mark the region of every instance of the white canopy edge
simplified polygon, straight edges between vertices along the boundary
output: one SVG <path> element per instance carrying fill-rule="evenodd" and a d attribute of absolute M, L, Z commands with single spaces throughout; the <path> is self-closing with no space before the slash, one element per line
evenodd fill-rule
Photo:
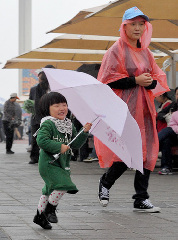
<path fill-rule="evenodd" d="M 55 38 L 54 40 L 59 39 L 79 39 L 88 40 L 109 41 L 116 41 L 121 37 L 113 36 L 106 36 L 92 35 L 88 35 L 72 34 L 64 34 L 62 35 L 61 35 Z M 151 42 L 178 42 L 178 38 L 151 38 Z"/>
<path fill-rule="evenodd" d="M 35 52 L 48 52 L 59 53 L 63 53 L 80 54 L 94 54 L 103 55 L 108 51 L 106 50 L 98 50 L 82 49 L 74 49 L 58 48 L 39 48 L 32 51 Z M 162 52 L 153 52 L 153 55 L 159 57 L 167 56 L 167 54 Z"/>
<path fill-rule="evenodd" d="M 101 63 L 101 61 L 78 61 L 68 60 L 64 60 L 48 59 L 42 59 L 26 58 L 14 58 L 7 61 L 10 62 L 45 62 L 43 61 L 48 62 L 69 62 L 84 63 L 95 63 L 93 62 L 97 63 Z"/>
<path fill-rule="evenodd" d="M 109 5 L 110 4 L 105 4 L 103 5 L 97 6 L 92 8 L 84 9 L 83 9 L 79 12 L 83 11 L 87 12 L 91 12 L 91 15 L 93 13 L 95 13 L 101 10 Z M 88 15 L 87 16 L 88 18 Z M 89 15 L 90 15 L 90 14 L 89 14 Z"/>
<path fill-rule="evenodd" d="M 116 36 L 105 36 L 93 35 L 89 35 L 73 34 L 63 34 L 59 36 L 54 39 L 54 40 L 61 39 L 75 39 L 79 40 L 77 39 L 88 40 L 94 40 L 103 41 L 101 40 L 106 41 L 116 41 L 120 38 Z"/>
<path fill-rule="evenodd" d="M 67 53 L 78 54 L 76 53 L 81 54 L 101 54 L 101 55 L 105 54 L 107 50 L 98 50 L 82 49 L 75 49 L 59 48 L 39 48 L 32 51 L 35 52 L 47 52 L 62 53 Z"/>

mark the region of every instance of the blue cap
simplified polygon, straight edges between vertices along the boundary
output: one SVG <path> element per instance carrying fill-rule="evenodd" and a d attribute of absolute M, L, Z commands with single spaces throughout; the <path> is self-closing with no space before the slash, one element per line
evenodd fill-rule
<path fill-rule="evenodd" d="M 143 12 L 136 7 L 132 7 L 132 8 L 126 10 L 123 16 L 122 21 L 123 23 L 123 21 L 132 19 L 139 16 L 143 17 L 146 21 L 149 21 L 149 19 L 145 14 L 144 16 Z"/>

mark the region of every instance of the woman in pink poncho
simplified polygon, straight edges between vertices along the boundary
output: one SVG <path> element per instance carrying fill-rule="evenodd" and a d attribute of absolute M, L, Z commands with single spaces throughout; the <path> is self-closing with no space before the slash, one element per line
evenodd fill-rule
<path fill-rule="evenodd" d="M 156 127 L 156 113 L 154 103 L 154 97 L 159 95 L 169 90 L 167 83 L 165 74 L 157 65 L 152 54 L 148 48 L 151 39 L 152 31 L 152 27 L 147 16 L 142 13 L 136 6 L 125 11 L 120 29 L 120 39 L 108 50 L 103 59 L 101 67 L 98 76 L 98 80 L 105 84 L 109 85 L 113 90 L 123 101 L 127 103 L 130 112 L 137 122 L 141 131 L 142 141 L 143 157 L 144 175 L 137 171 L 136 170 L 134 184 L 136 193 L 133 197 L 134 201 L 134 210 L 152 212 L 159 212 L 160 208 L 153 206 L 149 200 L 148 201 L 149 196 L 147 192 L 150 173 L 154 169 L 158 154 L 159 149 L 159 145 Z M 95 146 L 101 167 L 107 167 L 109 162 L 110 169 L 101 177 L 99 187 L 99 200 L 102 206 L 106 206 L 109 202 L 109 190 L 117 179 L 127 170 L 127 165 L 123 162 L 110 150 L 95 137 Z"/>

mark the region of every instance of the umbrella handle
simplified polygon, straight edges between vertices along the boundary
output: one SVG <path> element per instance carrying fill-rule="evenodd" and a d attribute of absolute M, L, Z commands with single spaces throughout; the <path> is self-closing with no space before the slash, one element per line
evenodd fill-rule
<path fill-rule="evenodd" d="M 74 140 L 75 142 L 75 139 L 83 132 L 85 128 L 83 127 L 80 131 L 75 137 L 75 138 L 71 139 L 73 140 L 66 145 L 69 146 L 71 145 Z M 54 159 L 55 160 L 50 161 L 50 163 L 54 163 L 59 157 L 61 153 L 60 153 L 53 155 Z"/>
<path fill-rule="evenodd" d="M 76 138 L 73 138 L 71 142 L 70 142 L 66 145 L 69 146 L 71 145 L 73 141 L 75 141 L 78 136 L 83 132 L 85 128 L 83 127 L 75 137 Z M 59 157 L 61 153 L 60 153 L 53 155 L 54 159 L 55 160 L 50 161 L 50 163 L 54 163 Z M 90 123 L 92 123 L 100 116 L 98 116 Z"/>

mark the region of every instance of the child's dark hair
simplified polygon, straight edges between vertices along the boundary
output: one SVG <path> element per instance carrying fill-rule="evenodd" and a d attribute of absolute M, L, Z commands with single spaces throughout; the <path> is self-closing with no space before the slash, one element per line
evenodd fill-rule
<path fill-rule="evenodd" d="M 171 96 L 170 98 L 167 92 L 166 92 L 162 94 L 163 98 L 167 98 L 167 99 L 171 100 Z"/>
<path fill-rule="evenodd" d="M 39 105 L 39 109 L 42 117 L 45 117 L 50 115 L 49 109 L 51 105 L 61 103 L 66 103 L 67 105 L 67 101 L 65 97 L 61 94 L 57 92 L 49 92 L 51 93 L 47 93 L 41 97 Z"/>

